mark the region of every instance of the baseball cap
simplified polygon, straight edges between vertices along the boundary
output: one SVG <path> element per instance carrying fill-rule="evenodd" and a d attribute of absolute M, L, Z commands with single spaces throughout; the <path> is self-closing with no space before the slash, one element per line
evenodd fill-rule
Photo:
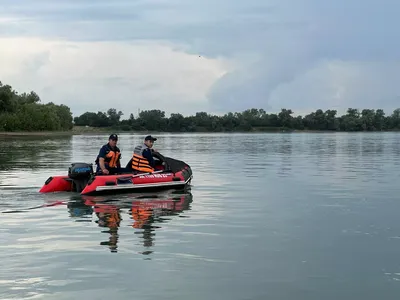
<path fill-rule="evenodd" d="M 113 140 L 118 140 L 118 136 L 115 134 L 111 134 L 109 137 L 109 141 L 110 139 Z"/>
<path fill-rule="evenodd" d="M 148 140 L 152 141 L 156 141 L 158 139 L 156 138 L 155 138 L 150 135 L 149 135 L 145 137 L 145 141 Z"/>

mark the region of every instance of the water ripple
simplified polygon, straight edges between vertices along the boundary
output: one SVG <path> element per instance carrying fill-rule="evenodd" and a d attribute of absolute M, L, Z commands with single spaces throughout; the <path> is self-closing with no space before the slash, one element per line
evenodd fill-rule
<path fill-rule="evenodd" d="M 0 145 L 0 223 L 2 271 L 0 275 L 0 299 L 99 299 L 109 297 L 116 299 L 131 299 L 133 290 L 142 299 L 195 299 L 214 298 L 218 293 L 218 299 L 355 299 L 377 299 L 394 297 L 400 292 L 398 260 L 400 241 L 398 169 L 400 165 L 400 142 L 398 133 L 354 133 L 302 134 L 159 134 L 156 148 L 166 155 L 187 161 L 193 167 L 194 177 L 191 189 L 178 193 L 130 194 L 88 198 L 68 193 L 38 194 L 38 190 L 49 175 L 65 174 L 70 163 L 76 161 L 92 162 L 109 135 L 93 135 L 56 138 L 16 138 Z M 121 133 L 119 142 L 124 161 L 128 160 L 136 143 L 141 142 L 142 135 Z"/>

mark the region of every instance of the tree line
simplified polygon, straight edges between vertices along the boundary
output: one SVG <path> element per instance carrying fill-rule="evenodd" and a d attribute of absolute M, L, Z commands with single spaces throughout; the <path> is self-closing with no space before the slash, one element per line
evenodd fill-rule
<path fill-rule="evenodd" d="M 239 112 L 230 112 L 222 116 L 211 115 L 205 112 L 199 112 L 191 116 L 184 116 L 178 113 L 173 113 L 167 118 L 165 112 L 157 109 L 141 111 L 136 117 L 132 114 L 126 119 L 120 119 L 124 114 L 112 107 L 105 112 L 86 112 L 79 116 L 73 118 L 69 107 L 63 104 L 57 105 L 53 103 L 41 104 L 39 96 L 34 92 L 18 94 L 10 85 L 3 85 L 0 80 L 0 131 L 70 131 L 74 126 L 85 126 L 124 131 L 199 132 L 274 131 L 307 130 L 340 131 L 381 131 L 400 130 L 400 108 L 393 111 L 389 116 L 381 109 L 363 109 L 349 108 L 344 115 L 338 116 L 336 110 L 328 110 L 324 111 L 320 109 L 304 116 L 294 116 L 292 109 L 283 109 L 278 113 L 268 113 L 264 110 L 254 108 Z"/>
<path fill-rule="evenodd" d="M 173 113 L 167 118 L 163 110 L 142 110 L 136 118 L 131 113 L 129 118 L 121 120 L 122 112 L 111 107 L 107 112 L 86 112 L 79 116 L 74 118 L 75 125 L 118 129 L 124 131 L 161 131 L 170 132 L 197 132 L 201 131 L 212 132 L 257 131 L 305 130 L 330 131 L 387 131 L 400 129 L 400 109 L 395 109 L 389 116 L 381 109 L 361 109 L 349 108 L 344 115 L 338 116 L 336 110 L 328 110 L 324 111 L 320 109 L 304 116 L 293 116 L 292 109 L 282 109 L 278 114 L 268 113 L 262 109 L 251 108 L 242 112 L 228 113 L 222 116 L 211 115 L 205 112 L 198 112 L 194 115 L 186 117 L 178 113 Z"/>
<path fill-rule="evenodd" d="M 0 80 L 0 131 L 67 131 L 73 129 L 73 117 L 69 107 L 65 105 L 57 105 L 51 102 L 46 104 L 40 104 L 41 98 L 34 92 L 18 94 L 10 85 L 3 85 Z"/>

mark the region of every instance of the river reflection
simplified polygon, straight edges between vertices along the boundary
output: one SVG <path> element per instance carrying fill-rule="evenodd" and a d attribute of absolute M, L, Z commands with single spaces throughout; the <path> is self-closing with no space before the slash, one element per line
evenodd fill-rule
<path fill-rule="evenodd" d="M 42 136 L 0 136 L 0 171 L 9 171 L 21 169 L 45 170 L 50 168 L 63 169 L 67 168 L 68 163 L 71 159 L 72 147 L 72 136 L 54 136 L 50 137 Z M 58 159 L 62 156 L 62 160 Z"/>
<path fill-rule="evenodd" d="M 100 227 L 105 229 L 100 232 L 108 234 L 108 240 L 100 242 L 100 245 L 107 246 L 111 252 L 118 252 L 119 233 L 123 219 L 129 220 L 129 225 L 141 240 L 141 244 L 146 250 L 140 253 L 147 255 L 153 253 L 154 241 L 157 229 L 162 227 L 156 224 L 163 223 L 169 220 L 166 216 L 179 216 L 184 210 L 190 210 L 190 205 L 193 199 L 192 194 L 188 188 L 184 192 L 178 191 L 167 194 L 132 194 L 120 196 L 80 196 L 80 198 L 73 198 L 67 204 L 70 217 L 75 219 L 76 222 L 92 222 L 95 216 L 94 222 Z"/>

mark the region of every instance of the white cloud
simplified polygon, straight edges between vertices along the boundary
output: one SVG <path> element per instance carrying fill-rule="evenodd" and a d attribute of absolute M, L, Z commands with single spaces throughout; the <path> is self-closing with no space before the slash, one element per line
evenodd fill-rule
<path fill-rule="evenodd" d="M 64 103 L 72 107 L 73 111 L 79 114 L 87 110 L 92 111 L 105 110 L 112 107 L 122 110 L 128 118 L 130 112 L 136 113 L 138 109 L 161 109 L 169 112 L 193 113 L 198 109 L 207 109 L 205 95 L 211 84 L 224 74 L 229 67 L 229 63 L 222 60 L 201 57 L 183 52 L 178 46 L 167 43 L 143 42 L 128 43 L 124 42 L 72 42 L 44 40 L 33 38 L 2 38 L 0 42 L 0 77 L 3 82 L 11 85 L 19 91 L 35 90 L 45 102 Z"/>

